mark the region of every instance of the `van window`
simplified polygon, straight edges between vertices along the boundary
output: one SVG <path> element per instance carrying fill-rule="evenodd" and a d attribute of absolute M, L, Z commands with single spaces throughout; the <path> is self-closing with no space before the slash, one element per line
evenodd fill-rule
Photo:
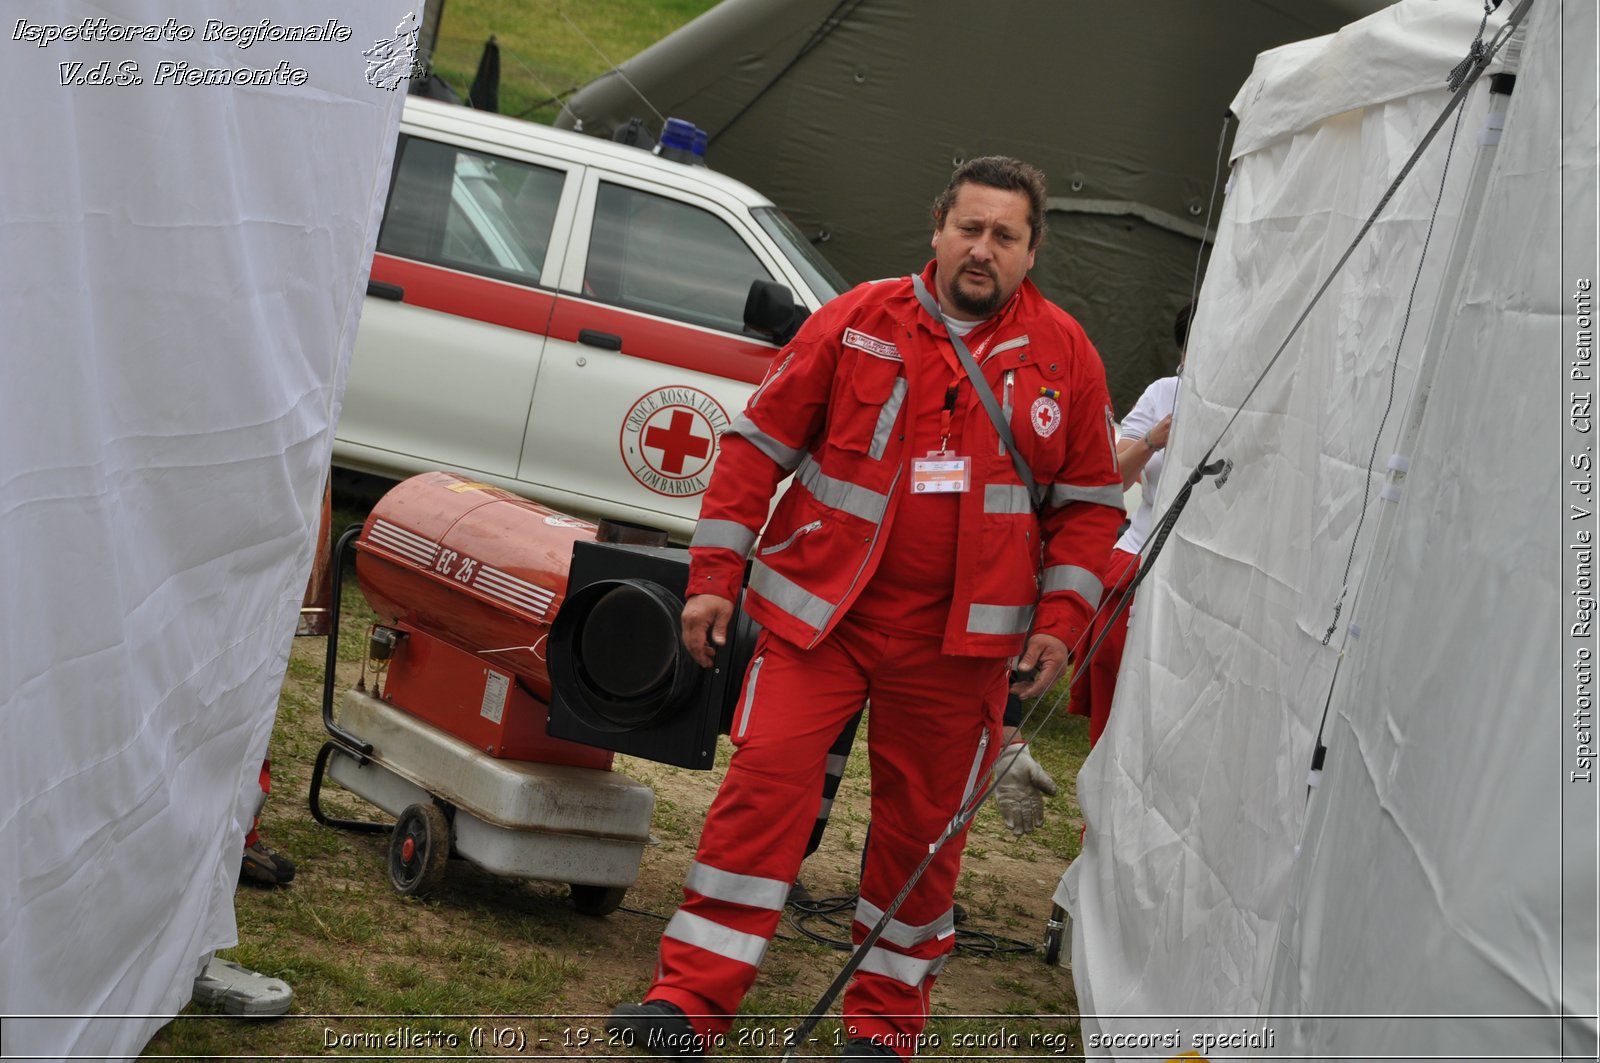
<path fill-rule="evenodd" d="M 530 285 L 538 283 L 547 252 L 565 173 L 561 171 L 492 156 L 412 136 L 402 138 L 391 195 L 376 249 L 381 252 Z"/>
<path fill-rule="evenodd" d="M 819 303 L 825 303 L 849 289 L 850 285 L 831 263 L 807 240 L 787 217 L 775 207 L 752 208 L 752 214 L 761 226 L 785 252 L 791 264 L 796 267 L 812 289 Z"/>
<path fill-rule="evenodd" d="M 741 237 L 725 222 L 706 210 L 655 194 L 604 182 L 600 183 L 585 276 L 585 291 L 598 299 L 666 317 L 735 332 L 743 331 L 743 310 L 753 279 L 773 279 Z"/>

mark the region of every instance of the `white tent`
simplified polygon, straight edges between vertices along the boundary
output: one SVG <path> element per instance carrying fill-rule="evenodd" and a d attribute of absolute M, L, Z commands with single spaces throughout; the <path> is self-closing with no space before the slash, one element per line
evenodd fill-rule
<path fill-rule="evenodd" d="M 235 942 L 232 900 L 261 764 L 309 567 L 341 389 L 362 300 L 404 92 L 371 85 L 366 49 L 391 38 L 413 5 L 401 0 L 330 7 L 310 0 L 274 3 L 56 0 L 8 9 L 0 84 L 8 109 L 0 137 L 0 601 L 0 1020 L 6 1057 L 119 1057 L 137 1054 L 154 1030 L 188 1001 L 201 956 Z"/>
<path fill-rule="evenodd" d="M 1535 0 L 1522 30 L 1492 68 L 1519 72 L 1509 98 L 1482 77 L 1430 147 L 1253 396 L 1245 396 L 1450 96 L 1444 76 L 1467 52 L 1483 13 L 1472 0 L 1407 0 L 1332 35 L 1264 53 L 1232 107 L 1240 117 L 1227 200 L 1194 327 L 1159 510 L 1210 446 L 1234 464 L 1225 484 L 1201 483 L 1138 598 L 1110 726 L 1077 780 L 1088 839 L 1057 893 L 1073 915 L 1072 966 L 1091 1057 L 1290 1055 L 1299 1058 L 1595 1058 L 1597 793 L 1589 712 L 1594 635 L 1577 623 L 1592 610 L 1593 431 L 1572 396 L 1593 393 L 1588 289 L 1596 280 L 1595 12 L 1592 4 Z M 1489 20 L 1486 43 L 1515 7 L 1507 2 Z M 1327 762 L 1311 775 L 1319 734 Z"/>

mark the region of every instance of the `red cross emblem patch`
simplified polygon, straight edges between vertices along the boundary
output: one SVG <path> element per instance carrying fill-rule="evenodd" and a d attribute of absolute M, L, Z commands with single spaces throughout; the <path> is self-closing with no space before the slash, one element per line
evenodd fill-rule
<path fill-rule="evenodd" d="M 1033 402 L 1031 409 L 1031 421 L 1038 437 L 1048 438 L 1059 429 L 1062 417 L 1060 406 L 1052 397 L 1041 396 Z"/>

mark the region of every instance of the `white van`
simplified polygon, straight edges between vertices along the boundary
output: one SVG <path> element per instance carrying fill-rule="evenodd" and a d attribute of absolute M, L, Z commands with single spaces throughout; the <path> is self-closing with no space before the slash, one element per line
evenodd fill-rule
<path fill-rule="evenodd" d="M 335 442 L 334 465 L 400 479 L 431 468 L 458 471 L 582 517 L 628 519 L 688 539 L 717 453 L 717 438 L 762 378 L 772 357 L 805 316 L 845 288 L 843 280 L 765 197 L 731 178 L 634 147 L 412 96 L 405 104 L 395 166 Z"/>

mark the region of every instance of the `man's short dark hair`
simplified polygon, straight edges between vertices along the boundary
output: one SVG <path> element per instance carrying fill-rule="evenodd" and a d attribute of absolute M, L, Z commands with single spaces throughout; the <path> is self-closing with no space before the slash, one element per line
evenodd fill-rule
<path fill-rule="evenodd" d="M 1043 173 L 1031 165 L 1011 157 L 994 155 L 978 157 L 965 162 L 954 171 L 947 186 L 934 201 L 932 212 L 936 228 L 941 230 L 960 185 L 968 183 L 979 184 L 1003 190 L 1022 193 L 1030 203 L 1029 221 L 1031 227 L 1030 250 L 1037 247 L 1045 232 L 1046 184 Z"/>

